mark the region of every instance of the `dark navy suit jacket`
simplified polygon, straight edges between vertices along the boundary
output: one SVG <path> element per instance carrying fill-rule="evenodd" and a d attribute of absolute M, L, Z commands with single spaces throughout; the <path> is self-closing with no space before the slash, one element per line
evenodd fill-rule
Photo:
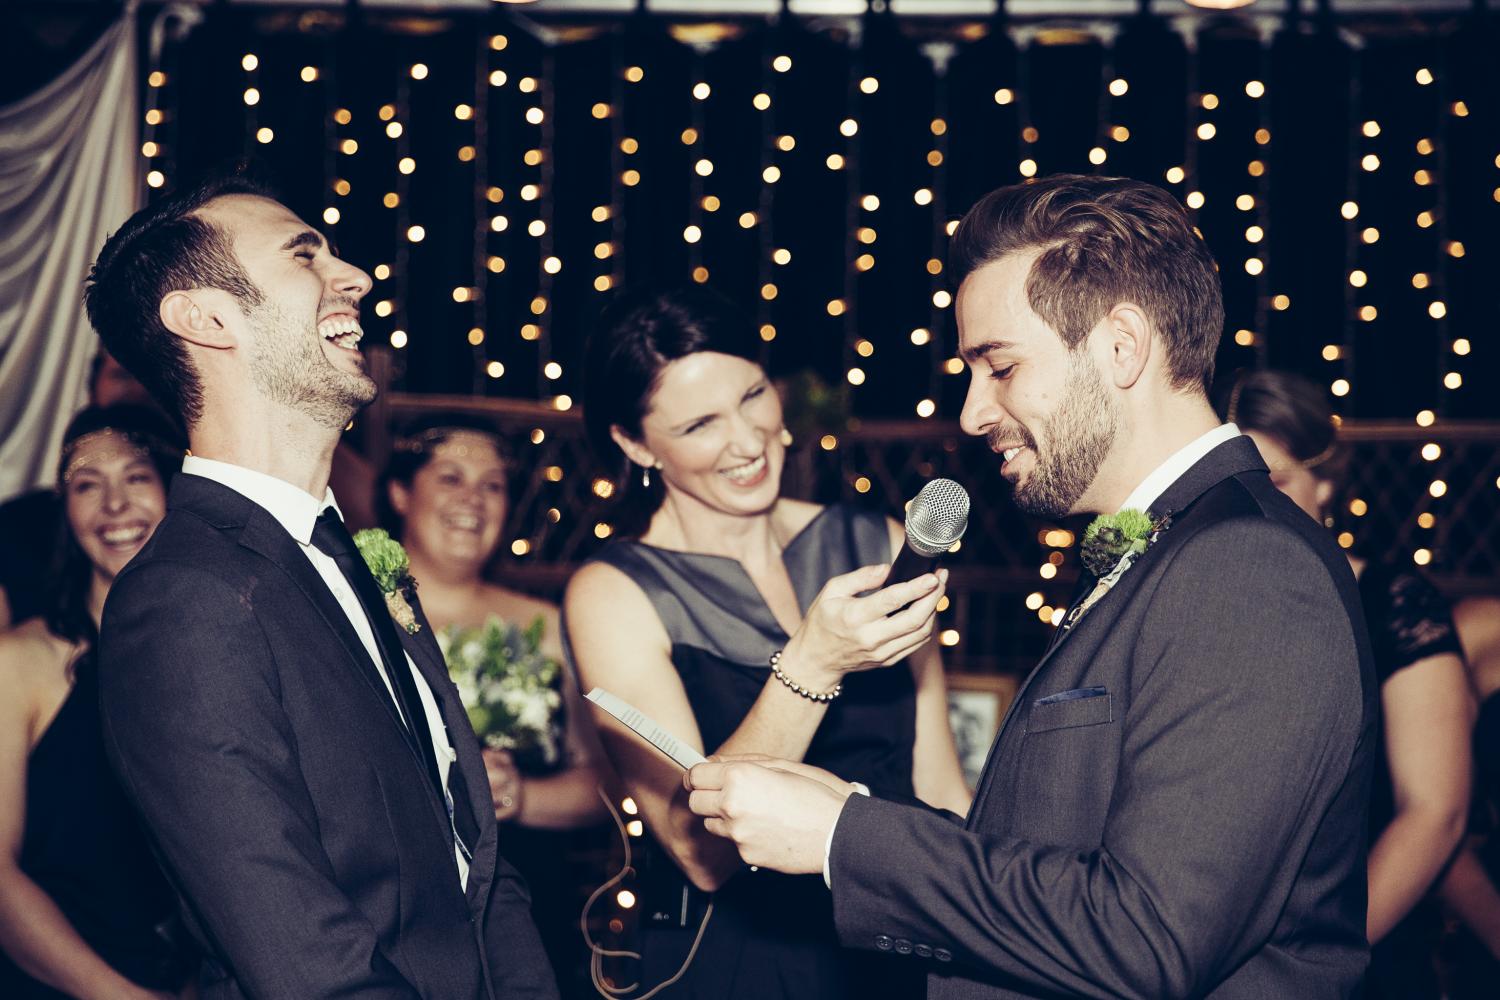
<path fill-rule="evenodd" d="M 853 795 L 838 822 L 829 859 L 836 923 L 845 945 L 907 954 L 929 966 L 929 998 L 1103 997 L 1329 1000 L 1353 995 L 1366 965 L 1366 809 L 1377 714 L 1377 688 L 1355 582 L 1346 560 L 1325 531 L 1274 488 L 1253 444 L 1243 436 L 1220 444 L 1165 491 L 1152 512 L 1171 512 L 1171 523 L 1114 587 L 1060 638 L 1022 686 L 993 747 L 968 818 Z"/>
<path fill-rule="evenodd" d="M 225 485 L 184 474 L 173 483 L 166 516 L 149 542 L 114 582 L 105 607 L 100 642 L 102 701 L 107 747 L 183 903 L 185 917 L 208 959 L 201 989 L 204 998 L 556 998 L 556 985 L 532 920 L 524 882 L 497 853 L 496 823 L 480 749 L 424 616 L 417 635 L 397 631 L 439 704 L 480 831 L 465 891 L 460 884 L 446 808 L 402 730 L 390 695 L 343 610 L 293 538 L 267 511 Z"/>

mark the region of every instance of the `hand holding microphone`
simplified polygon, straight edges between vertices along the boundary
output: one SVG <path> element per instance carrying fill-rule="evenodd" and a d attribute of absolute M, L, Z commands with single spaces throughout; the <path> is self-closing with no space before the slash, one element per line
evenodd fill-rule
<path fill-rule="evenodd" d="M 814 600 L 801 625 L 788 642 L 780 662 L 781 668 L 801 683 L 817 690 L 832 689 L 847 673 L 894 664 L 915 652 L 931 638 L 938 603 L 943 594 L 946 574 L 939 570 L 935 579 L 936 557 L 950 549 L 966 529 L 969 499 L 963 488 L 951 480 L 937 479 L 928 483 L 908 507 L 906 523 L 907 541 L 888 572 L 883 566 L 869 566 L 831 579 Z"/>

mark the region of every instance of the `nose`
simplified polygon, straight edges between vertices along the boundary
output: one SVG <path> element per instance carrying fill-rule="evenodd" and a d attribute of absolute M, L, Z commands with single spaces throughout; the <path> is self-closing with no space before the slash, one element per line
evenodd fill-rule
<path fill-rule="evenodd" d="M 974 436 L 981 436 L 1000 419 L 1001 409 L 998 404 L 987 390 L 988 380 L 982 377 L 979 373 L 971 371 L 970 382 L 960 416 L 960 427 L 967 434 Z"/>
<path fill-rule="evenodd" d="M 758 456 L 764 446 L 767 434 L 766 430 L 743 414 L 737 414 L 731 424 L 731 447 L 740 454 L 746 457 Z"/>
<path fill-rule="evenodd" d="M 356 302 L 363 298 L 373 287 L 373 282 L 369 274 L 358 267 L 345 261 L 336 259 L 335 264 L 329 279 L 330 284 L 335 291 L 352 299 Z"/>
<path fill-rule="evenodd" d="M 122 483 L 109 481 L 104 484 L 103 491 L 103 511 L 108 514 L 117 514 L 123 512 L 129 505 L 126 489 Z"/>

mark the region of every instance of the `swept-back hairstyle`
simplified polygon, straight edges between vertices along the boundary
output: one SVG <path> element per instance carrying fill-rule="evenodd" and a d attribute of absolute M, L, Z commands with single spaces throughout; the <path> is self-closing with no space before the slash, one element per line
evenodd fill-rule
<path fill-rule="evenodd" d="M 122 436 L 133 446 L 144 448 L 165 490 L 181 464 L 183 451 L 179 430 L 153 408 L 134 404 L 119 404 L 108 407 L 90 407 L 78 412 L 66 429 L 58 467 L 58 490 L 66 491 L 64 476 L 78 446 L 85 437 L 106 431 Z M 83 646 L 92 646 L 97 638 L 97 630 L 89 610 L 89 595 L 93 571 L 92 564 L 75 537 L 66 515 L 58 519 L 57 535 L 54 542 L 42 620 L 50 632 L 59 638 Z"/>
<path fill-rule="evenodd" d="M 92 267 L 83 293 L 87 312 L 106 349 L 141 382 L 168 412 L 190 427 L 202 414 L 202 384 L 180 339 L 163 325 L 159 310 L 162 299 L 172 291 L 212 287 L 229 292 L 247 307 L 262 304 L 263 295 L 240 264 L 227 233 L 196 213 L 211 200 L 227 195 L 244 194 L 275 198 L 265 185 L 240 171 L 218 173 L 194 187 L 174 193 L 135 213 L 106 241 Z"/>
<path fill-rule="evenodd" d="M 622 487 L 622 526 L 626 532 L 641 530 L 662 501 L 663 489 L 659 477 L 644 487 L 630 469 L 630 463 L 611 437 L 610 428 L 617 425 L 629 438 L 640 440 L 643 418 L 648 412 L 664 368 L 673 361 L 700 352 L 722 353 L 760 364 L 762 343 L 748 315 L 719 293 L 700 285 L 671 290 L 627 293 L 612 301 L 587 342 L 582 409 L 590 443 L 603 467 L 611 471 Z"/>
<path fill-rule="evenodd" d="M 956 286 L 981 266 L 1013 254 L 1039 251 L 1026 280 L 1029 306 L 1072 350 L 1117 303 L 1130 302 L 1142 308 L 1164 344 L 1166 364 L 1173 387 L 1206 389 L 1212 378 L 1216 350 L 1225 324 L 1221 288 L 1215 262 L 1182 206 L 1168 192 L 1136 180 L 1063 174 L 994 190 L 973 206 L 957 227 L 950 248 L 950 276 Z"/>

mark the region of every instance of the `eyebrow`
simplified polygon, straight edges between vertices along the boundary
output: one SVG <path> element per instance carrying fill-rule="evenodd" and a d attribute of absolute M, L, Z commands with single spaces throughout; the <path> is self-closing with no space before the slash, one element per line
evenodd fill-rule
<path fill-rule="evenodd" d="M 314 230 L 304 230 L 291 237 L 279 248 L 284 252 L 307 247 L 320 250 L 324 244 L 322 236 Z"/>
<path fill-rule="evenodd" d="M 680 433 L 695 424 L 704 421 L 718 418 L 721 414 L 708 412 L 667 427 L 671 433 Z M 757 388 L 770 386 L 770 380 L 764 377 L 747 387 L 741 397 L 741 403 Z"/>
<path fill-rule="evenodd" d="M 973 363 L 982 359 L 993 351 L 1011 349 L 1014 345 L 1007 341 L 993 340 L 960 350 L 960 356 L 965 362 Z"/>

